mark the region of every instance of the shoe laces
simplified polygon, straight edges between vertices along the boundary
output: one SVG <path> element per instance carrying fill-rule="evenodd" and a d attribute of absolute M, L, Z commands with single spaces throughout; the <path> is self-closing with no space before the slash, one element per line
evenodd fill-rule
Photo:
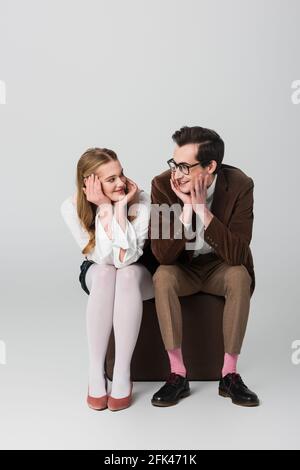
<path fill-rule="evenodd" d="M 232 381 L 234 384 L 238 384 L 237 383 L 241 385 L 246 388 L 247 388 L 240 375 L 241 374 L 236 373 L 232 373 L 232 375 L 231 373 Z"/>
<path fill-rule="evenodd" d="M 176 385 L 178 382 L 178 375 L 175 373 L 170 373 L 170 374 L 166 382 L 169 385 Z"/>

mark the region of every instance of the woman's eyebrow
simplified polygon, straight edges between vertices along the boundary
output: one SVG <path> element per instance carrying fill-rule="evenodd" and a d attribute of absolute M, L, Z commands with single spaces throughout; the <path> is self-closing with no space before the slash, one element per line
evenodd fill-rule
<path fill-rule="evenodd" d="M 104 180 L 107 180 L 113 177 L 117 176 L 119 175 L 112 175 L 108 177 Z M 121 175 L 123 172 L 123 168 L 121 171 Z"/>

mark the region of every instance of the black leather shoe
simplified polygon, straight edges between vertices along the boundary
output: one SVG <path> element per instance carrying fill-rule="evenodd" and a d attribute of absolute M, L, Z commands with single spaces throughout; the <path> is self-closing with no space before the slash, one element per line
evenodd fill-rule
<path fill-rule="evenodd" d="M 151 401 L 152 405 L 156 406 L 165 407 L 171 406 L 177 404 L 181 398 L 187 397 L 190 393 L 190 389 L 188 380 L 186 378 L 174 373 L 171 373 L 168 378 L 166 383 L 159 391 L 155 393 Z"/>
<path fill-rule="evenodd" d="M 259 406 L 260 402 L 256 394 L 250 390 L 248 388 L 244 383 L 240 375 L 235 373 L 230 373 L 220 380 L 219 387 L 219 395 L 223 397 L 227 397 L 231 398 L 233 403 L 237 405 L 248 407 L 252 407 Z"/>

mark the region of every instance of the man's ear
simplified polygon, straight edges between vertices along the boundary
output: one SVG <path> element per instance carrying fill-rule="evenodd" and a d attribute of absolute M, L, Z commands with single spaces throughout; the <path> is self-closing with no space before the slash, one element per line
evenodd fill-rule
<path fill-rule="evenodd" d="M 215 170 L 217 167 L 217 162 L 214 160 L 212 160 L 209 165 L 209 169 L 211 174 L 213 174 Z"/>

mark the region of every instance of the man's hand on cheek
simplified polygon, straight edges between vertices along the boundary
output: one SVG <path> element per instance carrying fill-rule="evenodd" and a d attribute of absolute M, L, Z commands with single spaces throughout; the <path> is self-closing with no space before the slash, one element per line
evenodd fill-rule
<path fill-rule="evenodd" d="M 209 179 L 209 175 L 205 175 L 199 174 L 192 180 L 191 185 L 191 199 L 193 208 L 195 213 L 199 215 L 206 229 L 213 218 L 213 214 L 211 212 L 207 207 L 206 203 L 207 199 L 207 188 Z"/>
<path fill-rule="evenodd" d="M 186 194 L 182 192 L 180 188 L 178 183 L 173 175 L 173 173 L 171 173 L 170 184 L 172 189 L 179 199 L 185 204 L 191 204 L 191 198 L 189 194 Z"/>

